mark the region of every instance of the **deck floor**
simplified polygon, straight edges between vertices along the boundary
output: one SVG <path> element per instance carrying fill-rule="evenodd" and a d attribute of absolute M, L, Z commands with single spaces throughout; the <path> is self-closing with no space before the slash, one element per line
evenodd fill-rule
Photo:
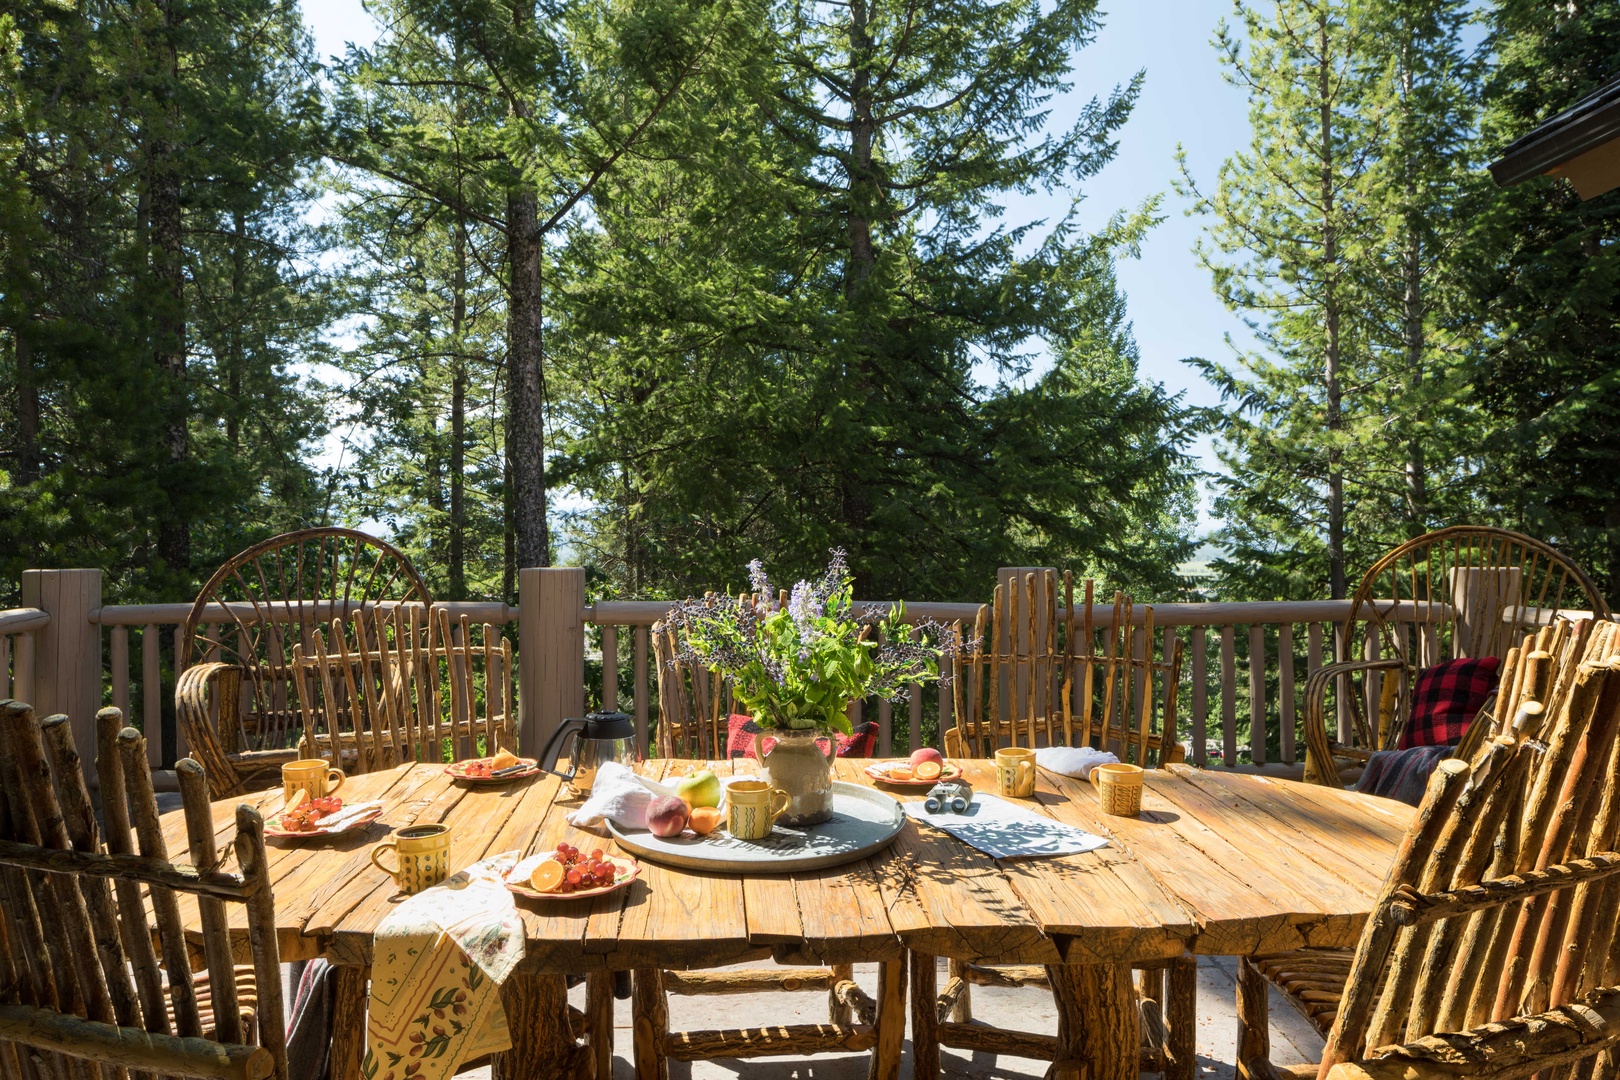
<path fill-rule="evenodd" d="M 826 1020 L 824 993 L 670 997 L 670 1025 L 677 1030 L 729 1028 L 764 1023 L 807 1023 Z M 1234 1077 L 1236 959 L 1200 958 L 1198 996 L 1199 1029 L 1198 1034 L 1199 1076 L 1224 1080 Z M 865 1053 L 797 1058 L 670 1062 L 671 1080 L 865 1080 L 867 1064 Z M 1038 989 L 973 988 L 974 1018 L 997 1025 L 1043 1033 L 1056 1033 L 1056 1015 L 1049 995 Z M 1019 1080 L 1043 1077 L 1048 1063 L 943 1049 L 942 1070 L 947 1077 L 970 1077 L 976 1080 Z M 1313 1029 L 1272 991 L 1272 1060 L 1283 1065 L 1319 1059 L 1322 1042 Z M 628 1056 L 631 1037 L 629 1002 L 617 1003 L 614 1080 L 633 1080 L 635 1074 Z M 876 966 L 857 967 L 856 980 L 875 994 Z M 911 1052 L 908 1039 L 901 1070 L 902 1080 L 910 1079 Z M 490 1075 L 487 1067 L 465 1071 L 460 1076 L 484 1080 Z M 583 1005 L 583 988 L 574 989 L 575 1005 Z M 945 982 L 942 960 L 940 983 Z"/>

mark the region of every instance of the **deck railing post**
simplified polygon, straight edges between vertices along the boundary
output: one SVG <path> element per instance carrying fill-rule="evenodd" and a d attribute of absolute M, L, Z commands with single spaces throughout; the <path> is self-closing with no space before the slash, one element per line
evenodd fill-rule
<path fill-rule="evenodd" d="M 68 715 L 76 746 L 96 746 L 95 714 L 102 706 L 100 628 L 91 622 L 91 613 L 101 607 L 102 575 L 99 569 L 65 569 L 61 570 L 23 570 L 21 583 L 23 605 L 49 612 L 50 624 L 37 632 L 31 705 L 39 717 L 60 713 Z M 93 753 L 82 755 L 88 783 L 93 787 L 98 783 Z"/>
<path fill-rule="evenodd" d="M 564 719 L 584 714 L 585 594 L 585 570 L 580 567 L 557 568 L 526 568 L 519 571 L 519 639 L 518 658 L 520 701 L 519 741 L 523 754 L 535 755 Z"/>

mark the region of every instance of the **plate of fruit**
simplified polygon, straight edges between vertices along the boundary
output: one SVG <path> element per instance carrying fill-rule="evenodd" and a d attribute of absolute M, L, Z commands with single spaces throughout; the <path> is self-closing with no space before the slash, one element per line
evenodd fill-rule
<path fill-rule="evenodd" d="M 939 752 L 931 748 L 922 748 L 913 752 L 909 760 L 904 762 L 876 762 L 866 766 L 865 773 L 880 783 L 904 787 L 928 788 L 939 782 L 955 779 L 961 772 L 959 767 L 944 760 Z"/>
<path fill-rule="evenodd" d="M 597 848 L 589 852 L 581 852 L 577 847 L 564 843 L 552 851 L 529 856 L 514 866 L 507 874 L 506 888 L 515 894 L 536 900 L 579 899 L 604 895 L 627 885 L 640 874 L 640 865 L 633 860 L 614 857 Z"/>
<path fill-rule="evenodd" d="M 379 802 L 361 802 L 345 806 L 341 798 L 331 795 L 310 800 L 296 796 L 293 804 L 265 822 L 265 835 L 269 837 L 296 838 L 338 835 L 366 825 L 383 814 L 383 805 Z"/>
<path fill-rule="evenodd" d="M 501 784 L 528 777 L 542 772 L 536 759 L 519 757 L 507 751 L 503 750 L 491 757 L 455 762 L 445 767 L 445 773 L 455 779 L 474 784 Z"/>

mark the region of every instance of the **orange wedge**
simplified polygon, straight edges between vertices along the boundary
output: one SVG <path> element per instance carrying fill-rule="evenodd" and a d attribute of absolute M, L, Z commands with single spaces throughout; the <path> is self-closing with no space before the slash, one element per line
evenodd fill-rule
<path fill-rule="evenodd" d="M 912 772 L 917 780 L 928 780 L 937 779 L 942 773 L 942 763 L 935 761 L 921 761 L 914 766 Z"/>
<path fill-rule="evenodd" d="M 908 781 L 912 779 L 912 770 L 903 768 L 889 770 L 884 778 L 894 781 Z"/>
<path fill-rule="evenodd" d="M 548 859 L 536 867 L 530 877 L 530 885 L 536 892 L 547 893 L 556 891 L 562 884 L 565 878 L 565 871 L 563 865 L 553 859 Z"/>

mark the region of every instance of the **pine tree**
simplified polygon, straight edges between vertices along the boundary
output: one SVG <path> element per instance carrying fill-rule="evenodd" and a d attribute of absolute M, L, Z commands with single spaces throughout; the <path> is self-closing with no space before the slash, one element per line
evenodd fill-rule
<path fill-rule="evenodd" d="M 0 502 L 0 545 L 10 582 L 21 565 L 99 565 L 112 573 L 111 589 L 172 596 L 249 540 L 310 518 L 319 496 L 302 456 L 320 424 L 306 388 L 289 365 L 321 355 L 317 335 L 329 319 L 303 214 L 311 196 L 308 170 L 318 152 L 321 112 L 308 41 L 294 5 L 280 0 L 238 0 L 208 4 L 168 0 L 118 7 L 6 4 L 13 61 L 6 87 L 12 117 L 3 137 L 9 164 L 0 244 L 0 392 L 23 420 L 4 440 L 10 490 Z"/>
<path fill-rule="evenodd" d="M 1476 356 L 1478 393 L 1498 426 L 1483 449 L 1488 489 L 1509 524 L 1561 545 L 1593 574 L 1612 605 L 1620 602 L 1620 443 L 1613 434 L 1620 425 L 1620 190 L 1582 202 L 1566 182 L 1543 176 L 1497 193 L 1476 223 L 1466 263 L 1474 271 L 1469 284 L 1486 337 Z M 1612 79 L 1620 77 L 1620 5 L 1582 0 L 1557 5 L 1501 0 L 1489 10 L 1490 41 L 1496 60 L 1486 86 L 1483 134 L 1487 152 L 1495 151 Z"/>
<path fill-rule="evenodd" d="M 981 595 L 996 566 L 1035 560 L 1103 566 L 1168 592 L 1185 534 L 1164 524 L 1187 493 L 1184 412 L 1160 387 L 1142 386 L 1112 267 L 1149 225 L 1151 206 L 1087 237 L 1067 222 L 1004 224 L 998 201 L 1008 191 L 1075 185 L 1108 161 L 1138 84 L 1087 106 L 1072 129 L 1045 132 L 1045 103 L 1066 87 L 1073 53 L 1098 29 L 1094 4 L 1016 2 L 973 2 L 908 20 L 905 4 L 775 5 L 763 73 L 738 97 L 705 103 L 706 128 L 676 156 L 622 170 L 598 191 L 593 220 L 574 235 L 564 266 L 566 302 L 557 337 L 577 394 L 563 470 L 593 501 L 574 535 L 618 582 L 676 591 L 736 583 L 738 568 L 763 550 L 786 572 L 810 571 L 834 544 L 848 549 L 861 595 Z M 1052 362 L 1045 375 L 1030 375 L 1037 357 Z"/>
<path fill-rule="evenodd" d="M 1264 350 L 1238 353 L 1235 366 L 1199 359 L 1199 368 L 1232 405 L 1222 425 L 1220 456 L 1229 473 L 1220 479 L 1216 505 L 1230 557 L 1220 562 L 1225 592 L 1280 598 L 1319 594 L 1324 584 L 1332 597 L 1346 596 L 1348 567 L 1365 561 L 1350 545 L 1364 534 L 1350 520 L 1359 506 L 1381 516 L 1387 504 L 1368 465 L 1384 454 L 1387 440 L 1368 388 L 1378 381 L 1371 328 L 1358 314 L 1378 227 L 1370 202 L 1371 170 L 1386 133 L 1369 97 L 1372 85 L 1363 68 L 1378 28 L 1365 6 L 1337 0 L 1279 0 L 1270 16 L 1240 3 L 1241 36 L 1222 23 L 1216 39 L 1232 80 L 1250 95 L 1251 147 L 1223 163 L 1215 193 L 1202 195 L 1183 163 L 1182 189 L 1196 197 L 1194 212 L 1210 216 L 1210 246 L 1198 245 L 1221 299 L 1248 322 Z"/>

